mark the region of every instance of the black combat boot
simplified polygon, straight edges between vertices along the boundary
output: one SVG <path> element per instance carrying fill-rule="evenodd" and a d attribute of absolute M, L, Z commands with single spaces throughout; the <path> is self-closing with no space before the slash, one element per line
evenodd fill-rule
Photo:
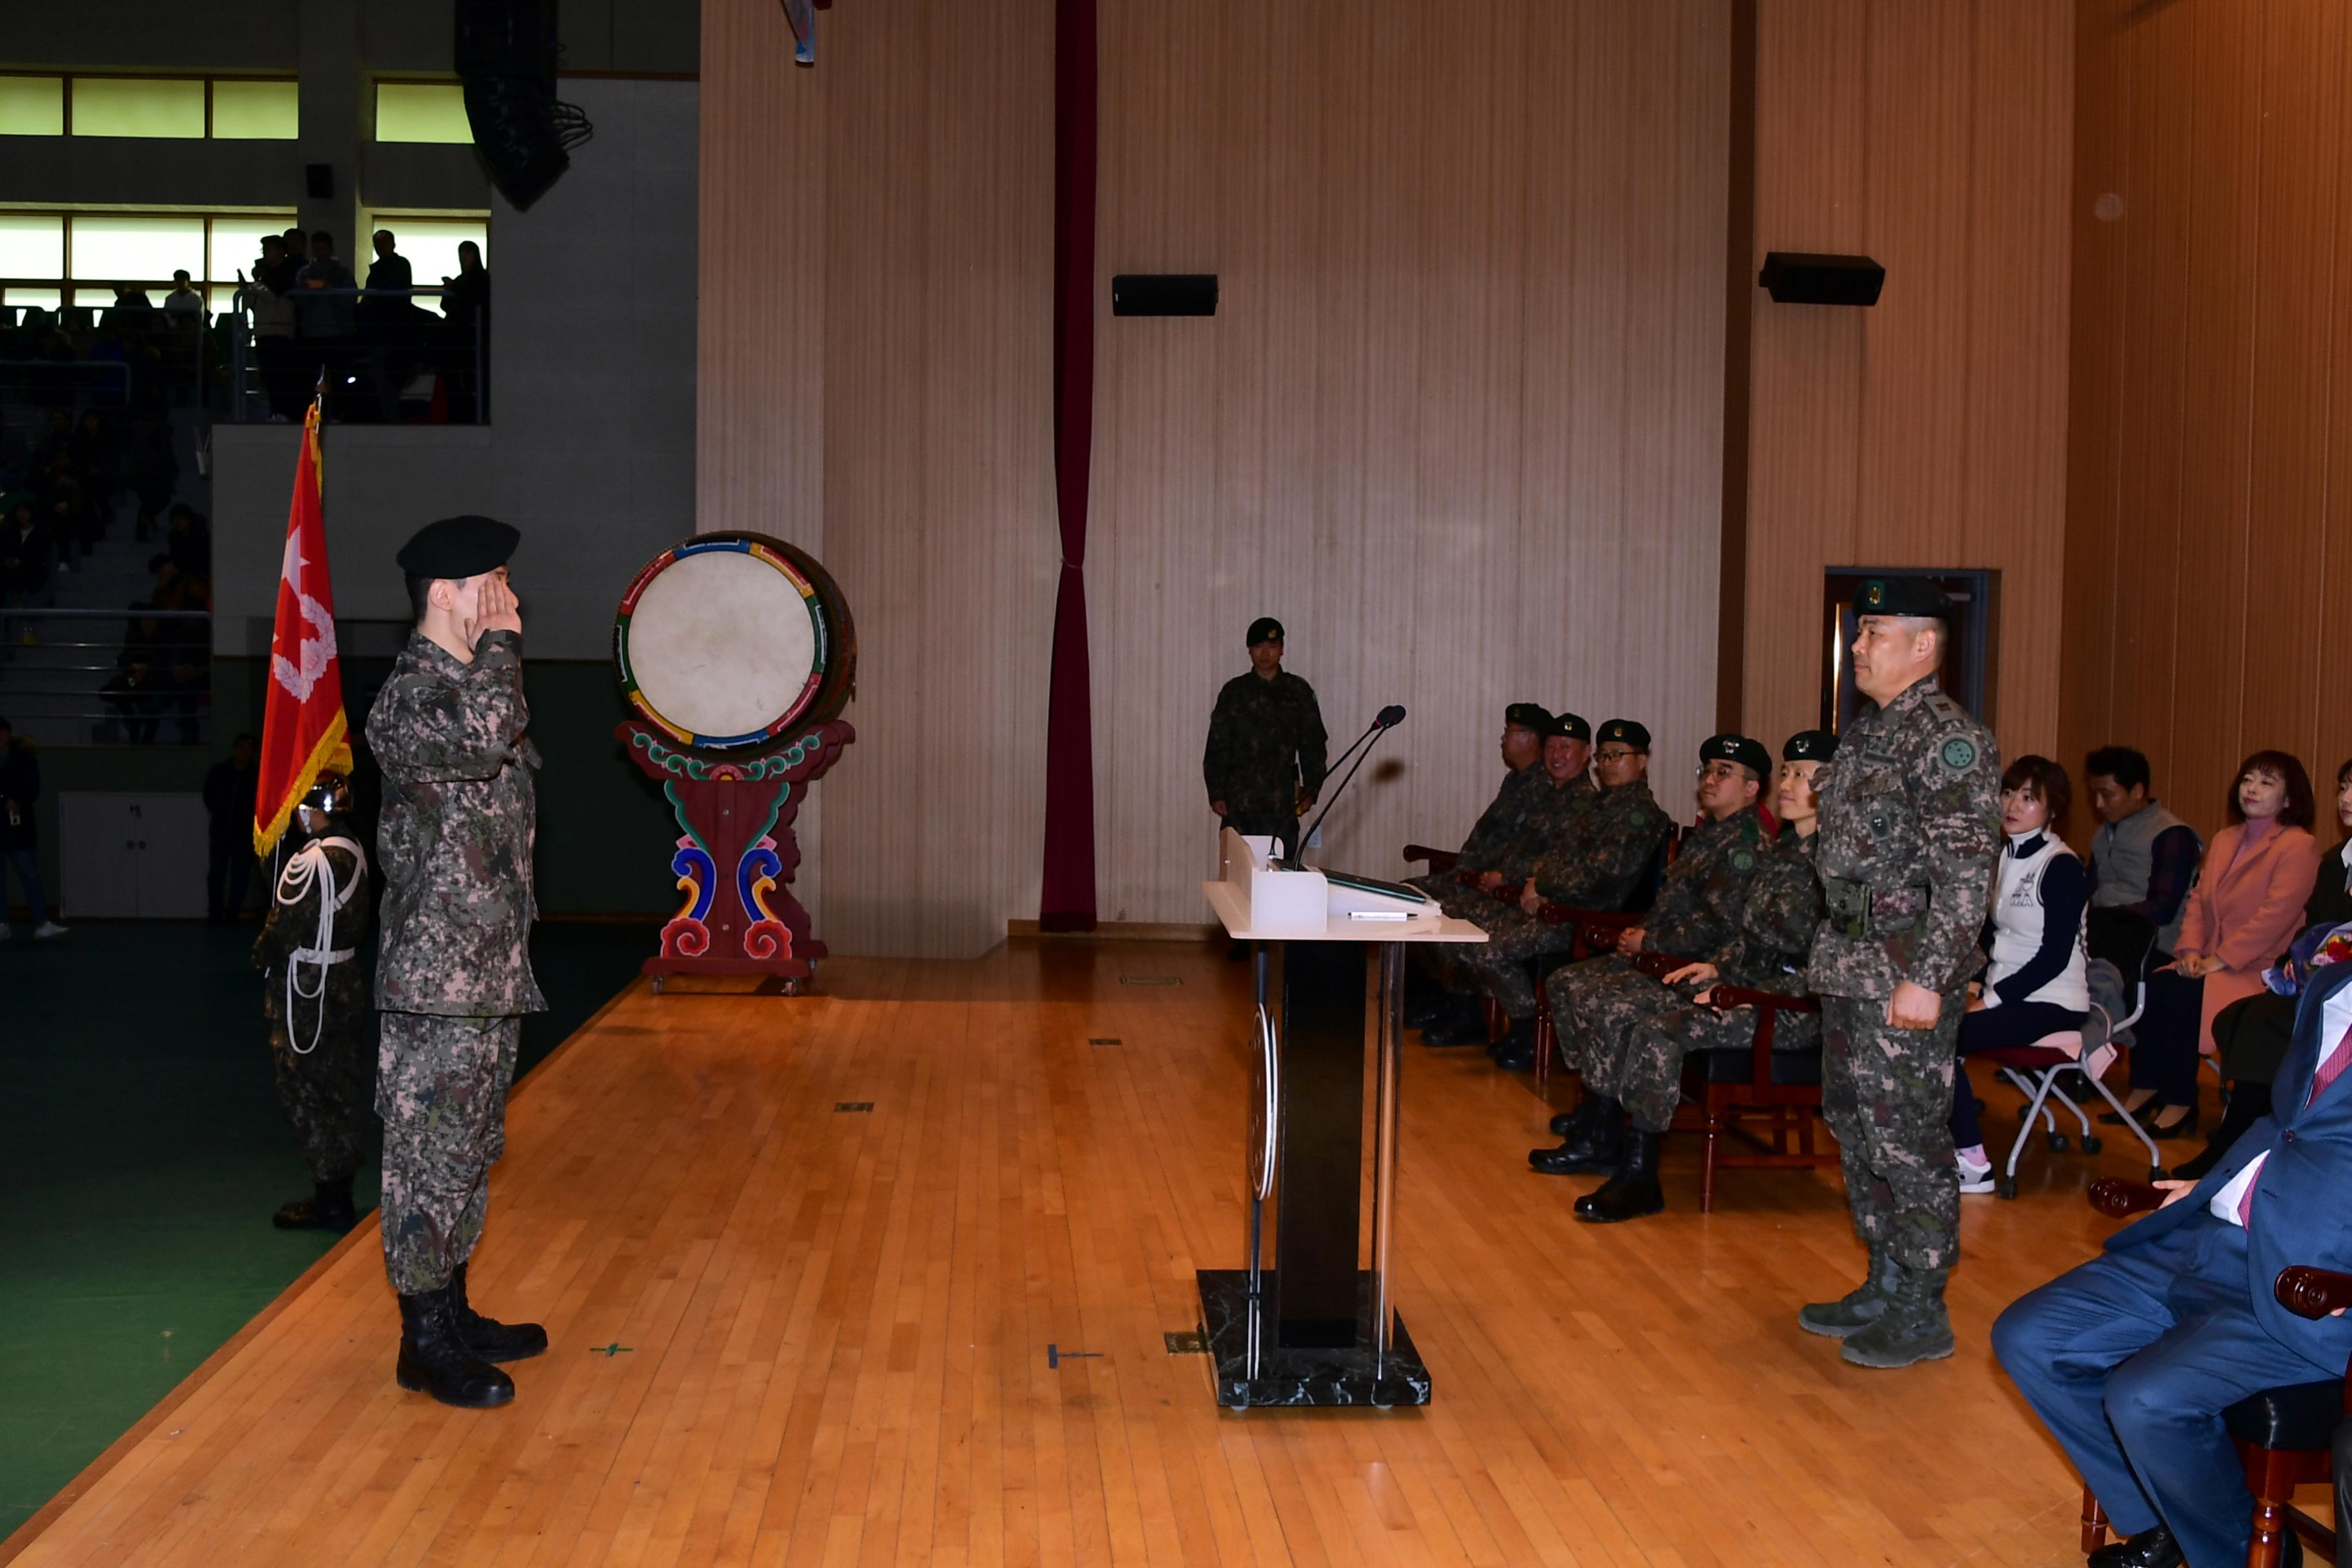
<path fill-rule="evenodd" d="M 1530 1151 L 1529 1164 L 1538 1172 L 1550 1174 L 1615 1173 L 1623 1144 L 1623 1115 L 1622 1103 L 1595 1095 L 1587 1096 L 1596 1103 L 1592 1120 L 1580 1133 L 1554 1149 Z"/>
<path fill-rule="evenodd" d="M 2201 1180 L 2227 1153 L 2231 1147 L 2260 1118 L 2271 1111 L 2271 1085 L 2240 1082 L 2233 1087 L 2223 1118 L 2209 1136 L 2206 1147 L 2199 1155 L 2171 1168 L 2172 1178 L 2193 1182 Z"/>
<path fill-rule="evenodd" d="M 273 1224 L 279 1229 L 325 1229 L 345 1234 L 356 1225 L 357 1215 L 352 1192 L 352 1178 L 347 1176 L 336 1182 L 317 1181 L 313 1196 L 293 1200 L 280 1206 L 273 1215 Z"/>
<path fill-rule="evenodd" d="M 1496 1067 L 1507 1071 L 1526 1071 L 1533 1068 L 1535 1058 L 1535 1026 L 1533 1017 L 1512 1020 L 1507 1034 L 1490 1048 L 1490 1055 Z"/>
<path fill-rule="evenodd" d="M 1870 1246 L 1868 1276 L 1863 1284 L 1835 1301 L 1811 1303 L 1800 1309 L 1799 1325 L 1808 1332 L 1842 1339 L 1859 1331 L 1882 1315 L 1894 1294 L 1900 1268 L 1883 1243 Z"/>
<path fill-rule="evenodd" d="M 1955 1352 L 1955 1339 L 1943 1297 L 1949 1268 L 1917 1269 L 1898 1266 L 1899 1279 L 1885 1310 L 1876 1320 L 1845 1339 L 1841 1351 L 1842 1359 L 1852 1364 L 1876 1369 L 1898 1369 L 1922 1361 L 1948 1358 Z"/>
<path fill-rule="evenodd" d="M 1555 1114 L 1550 1121 L 1548 1129 L 1556 1136 L 1571 1140 L 1591 1126 L 1597 1113 L 1597 1109 L 1602 1102 L 1592 1093 L 1582 1093 L 1573 1110 Z"/>
<path fill-rule="evenodd" d="M 468 1349 L 457 1335 L 453 1307 L 454 1285 L 436 1290 L 399 1296 L 403 1331 L 395 1369 L 396 1382 L 406 1390 L 425 1392 L 441 1403 L 463 1408 L 487 1408 L 508 1404 L 514 1396 L 514 1384 L 509 1376 Z"/>
<path fill-rule="evenodd" d="M 1596 1223 L 1614 1223 L 1662 1213 L 1664 1208 L 1662 1188 L 1656 1170 L 1663 1133 L 1643 1129 L 1637 1124 L 1631 1127 L 1616 1173 L 1602 1186 L 1575 1202 L 1574 1214 L 1579 1220 Z"/>
<path fill-rule="evenodd" d="M 543 1327 L 536 1323 L 506 1324 L 480 1314 L 470 1308 L 467 1289 L 467 1265 L 460 1263 L 455 1270 L 448 1289 L 455 1329 L 466 1348 L 487 1363 L 506 1363 L 528 1359 L 545 1352 L 549 1342 Z"/>
<path fill-rule="evenodd" d="M 1454 997 L 1451 1010 L 1436 1023 L 1422 1028 L 1423 1042 L 1425 1046 L 1449 1047 L 1453 1047 L 1485 1046 L 1489 1043 L 1488 1029 L 1483 999 L 1475 996 Z"/>

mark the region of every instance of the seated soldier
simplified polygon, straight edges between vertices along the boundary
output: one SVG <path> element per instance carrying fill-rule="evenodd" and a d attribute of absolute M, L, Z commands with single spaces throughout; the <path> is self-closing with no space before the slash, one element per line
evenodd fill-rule
<path fill-rule="evenodd" d="M 1657 1173 L 1658 1147 L 1678 1107 L 1684 1061 L 1691 1050 L 1748 1049 L 1759 1023 L 1753 1006 L 1718 1010 L 1708 1003 L 1717 984 L 1779 993 L 1801 992 L 1804 967 L 1823 903 L 1812 863 L 1819 809 L 1812 776 L 1835 751 L 1835 737 L 1811 730 L 1790 738 L 1776 782 L 1776 807 L 1783 826 L 1745 893 L 1739 931 L 1707 962 L 1688 965 L 1666 976 L 1669 985 L 1690 994 L 1690 1002 L 1654 1016 L 1634 1028 L 1622 1049 L 1611 1057 L 1589 1052 L 1583 1069 L 1587 1105 L 1596 1107 L 1586 1131 L 1615 1122 L 1621 1104 L 1631 1117 L 1631 1134 L 1608 1184 L 1579 1199 L 1574 1211 L 1580 1220 L 1609 1223 L 1661 1212 L 1664 1206 Z M 1807 1050 L 1818 1046 L 1818 1018 L 1812 1014 L 1783 1013 L 1772 1038 L 1775 1050 Z"/>
<path fill-rule="evenodd" d="M 1511 1021 L 1510 1032 L 1491 1050 L 1499 1065 L 1514 1071 L 1532 1064 L 1536 997 L 1528 961 L 1573 946 L 1576 926 L 1543 918 L 1547 903 L 1582 910 L 1619 910 L 1639 892 L 1671 824 L 1645 784 L 1650 739 L 1646 729 L 1634 721 L 1613 719 L 1602 727 L 1593 764 L 1600 793 L 1537 859 L 1516 909 L 1499 905 L 1477 917 L 1490 940 L 1480 947 L 1430 947 L 1456 989 L 1476 990 L 1497 1000 Z M 1482 1019 L 1423 1038 L 1431 1045 L 1473 1044 L 1486 1036 Z"/>
<path fill-rule="evenodd" d="M 1702 743 L 1696 795 L 1702 819 L 1685 838 L 1642 923 L 1620 933 L 1618 951 L 1555 970 L 1544 982 L 1550 1012 L 1568 1059 L 1590 1072 L 1590 1063 L 1621 1058 L 1637 1024 L 1688 1000 L 1683 994 L 1633 965 L 1630 955 L 1646 952 L 1696 961 L 1713 955 L 1738 933 L 1748 884 L 1769 854 L 1768 834 L 1758 809 L 1763 781 L 1771 769 L 1768 752 L 1753 739 L 1721 733 Z M 1621 1113 L 1614 1101 L 1597 1102 L 1588 1078 L 1587 1095 L 1560 1149 L 1530 1151 L 1530 1164 L 1548 1174 L 1612 1169 L 1620 1143 Z"/>
<path fill-rule="evenodd" d="M 1522 884 L 1543 850 L 1564 831 L 1574 816 L 1598 797 L 1589 776 L 1591 731 L 1584 719 L 1571 712 L 1548 719 L 1539 765 L 1512 777 L 1542 779 L 1544 787 L 1523 789 L 1511 803 L 1517 813 L 1517 836 L 1498 851 L 1484 850 L 1482 859 L 1493 861 L 1465 876 L 1458 862 L 1454 872 L 1433 875 L 1415 882 L 1436 896 L 1445 913 L 1461 920 L 1490 919 L 1497 909 L 1494 890 Z M 1414 1027 L 1461 1030 L 1479 1024 L 1481 1006 L 1475 994 L 1444 989 L 1433 981 L 1425 994 L 1410 1002 L 1405 1021 Z M 1532 705 L 1513 705 L 1516 713 Z"/>

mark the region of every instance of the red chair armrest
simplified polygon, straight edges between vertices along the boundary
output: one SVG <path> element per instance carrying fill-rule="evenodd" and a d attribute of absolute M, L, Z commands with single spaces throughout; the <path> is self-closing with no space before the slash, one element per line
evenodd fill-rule
<path fill-rule="evenodd" d="M 1408 844 L 1403 847 L 1402 858 L 1408 861 L 1427 861 L 1432 874 L 1442 873 L 1453 869 L 1458 861 L 1458 851 L 1440 849 L 1418 844 Z"/>
<path fill-rule="evenodd" d="M 2150 1184 L 2105 1176 L 2090 1184 L 2087 1195 L 2093 1207 L 2106 1217 L 2120 1218 L 2154 1210 L 2161 1205 L 2168 1194 Z"/>
<path fill-rule="evenodd" d="M 2274 1283 L 2274 1293 L 2279 1302 L 2300 1316 L 2315 1320 L 2352 1306 L 2352 1275 L 2307 1266 L 2289 1266 L 2281 1271 Z"/>
<path fill-rule="evenodd" d="M 1742 1006 L 1753 1006 L 1759 1011 L 1756 1032 L 1751 1043 L 1751 1081 L 1759 1088 L 1769 1085 L 1779 1016 L 1783 1013 L 1818 1014 L 1821 1005 L 1814 997 L 1771 993 L 1750 988 L 1718 984 L 1707 991 L 1707 1005 L 1721 1012 Z"/>

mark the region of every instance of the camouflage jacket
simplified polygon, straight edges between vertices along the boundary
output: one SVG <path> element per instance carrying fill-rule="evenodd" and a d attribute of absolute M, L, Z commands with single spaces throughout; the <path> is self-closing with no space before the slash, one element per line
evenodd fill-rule
<path fill-rule="evenodd" d="M 378 1005 L 387 1011 L 485 1017 L 543 1010 L 546 1005 L 530 973 L 526 942 L 537 910 L 531 880 L 536 803 L 531 774 L 541 761 L 525 732 L 530 720 L 522 687 L 520 636 L 496 631 L 484 634 L 468 666 L 421 635 L 413 634 L 373 706 L 365 731 L 383 774 L 377 858 L 384 887 L 377 984 Z"/>
<path fill-rule="evenodd" d="M 266 1016 L 282 1021 L 286 1005 L 285 972 L 289 956 L 296 951 L 311 948 L 318 942 L 323 885 L 315 876 L 289 878 L 281 871 L 279 882 L 272 884 L 264 927 L 252 950 L 252 964 L 265 973 L 264 998 Z M 325 1000 L 332 1011 L 348 1012 L 365 1009 L 366 942 L 371 927 L 371 899 L 360 861 L 348 849 L 329 846 L 321 850 L 333 877 L 340 898 L 330 924 L 326 951 L 352 951 L 352 958 L 325 967 Z M 298 980 L 306 993 L 319 986 L 321 972 L 307 961 Z M 279 889 L 300 889 L 293 903 L 280 901 Z M 306 1019 L 316 1009 L 298 1000 Z M 348 900 L 340 896 L 344 889 L 352 889 Z"/>
<path fill-rule="evenodd" d="M 1808 979 L 1817 994 L 1865 998 L 1888 997 L 1901 980 L 1948 995 L 1982 964 L 1976 941 L 1986 915 L 2000 847 L 1998 786 L 2001 768 L 1992 735 L 1949 698 L 1932 675 L 1906 689 L 1884 709 L 1868 709 L 1850 724 L 1834 759 L 1819 772 L 1820 821 L 1816 863 L 1824 890 L 1825 915 L 1811 949 Z M 1868 926 L 1858 936 L 1840 915 L 1841 883 L 1852 887 L 1867 906 Z"/>
<path fill-rule="evenodd" d="M 1808 953 L 1822 918 L 1822 903 L 1813 861 L 1818 835 L 1799 836 L 1792 827 L 1783 826 L 1748 887 L 1738 932 L 1711 959 L 1723 984 L 1784 994 L 1801 990 Z"/>
<path fill-rule="evenodd" d="M 1621 910 L 1640 889 L 1671 823 L 1642 780 L 1617 788 L 1600 791 L 1591 806 L 1578 812 L 1543 854 L 1537 858 L 1531 872 L 1539 899 L 1573 909 L 1601 911 Z"/>
<path fill-rule="evenodd" d="M 1549 782 L 1540 762 L 1506 774 L 1495 796 L 1461 845 L 1455 868 L 1476 873 L 1497 868 L 1524 835 L 1530 816 L 1541 803 L 1538 795 Z"/>
<path fill-rule="evenodd" d="M 1748 885 L 1770 850 L 1759 813 L 1752 805 L 1720 820 L 1705 820 L 1685 832 L 1675 858 L 1667 868 L 1654 901 L 1643 921 L 1644 952 L 1687 957 L 1716 952 L 1739 930 Z"/>
<path fill-rule="evenodd" d="M 1319 794 L 1324 781 L 1328 740 L 1316 699 L 1309 683 L 1287 671 L 1278 671 L 1271 680 L 1260 679 L 1254 670 L 1230 679 L 1220 690 L 1211 719 L 1203 759 L 1203 775 L 1210 802 L 1224 801 L 1231 816 L 1293 812 L 1300 792 L 1311 797 Z"/>
<path fill-rule="evenodd" d="M 1600 793 L 1588 775 L 1579 775 L 1561 784 L 1553 785 L 1540 763 L 1528 770 L 1542 780 L 1541 787 L 1529 793 L 1530 806 L 1517 841 L 1509 846 L 1496 867 L 1507 881 L 1518 885 L 1530 876 L 1545 849 L 1567 831 L 1576 817 L 1597 802 Z"/>

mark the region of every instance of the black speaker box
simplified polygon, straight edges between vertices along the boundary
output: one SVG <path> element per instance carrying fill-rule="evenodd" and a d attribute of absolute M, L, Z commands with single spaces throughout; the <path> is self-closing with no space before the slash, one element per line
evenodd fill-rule
<path fill-rule="evenodd" d="M 1776 302 L 1868 307 L 1877 303 L 1886 274 L 1884 267 L 1865 256 L 1779 252 L 1769 252 L 1758 280 Z"/>
<path fill-rule="evenodd" d="M 518 210 L 526 209 L 555 184 L 570 165 L 554 119 L 554 99 L 534 82 L 501 77 L 467 77 L 464 83 L 464 100 L 477 153 L 494 184 Z"/>
<path fill-rule="evenodd" d="M 335 194 L 332 163 L 314 163 L 304 165 L 306 197 L 314 200 L 331 200 Z"/>
<path fill-rule="evenodd" d="M 1111 282 L 1114 316 L 1214 316 L 1218 300 L 1218 277 L 1213 274 L 1197 275 L 1115 275 Z"/>
<path fill-rule="evenodd" d="M 456 0 L 455 70 L 462 77 L 503 77 L 536 83 L 551 99 L 555 91 L 559 45 L 557 0 Z"/>

